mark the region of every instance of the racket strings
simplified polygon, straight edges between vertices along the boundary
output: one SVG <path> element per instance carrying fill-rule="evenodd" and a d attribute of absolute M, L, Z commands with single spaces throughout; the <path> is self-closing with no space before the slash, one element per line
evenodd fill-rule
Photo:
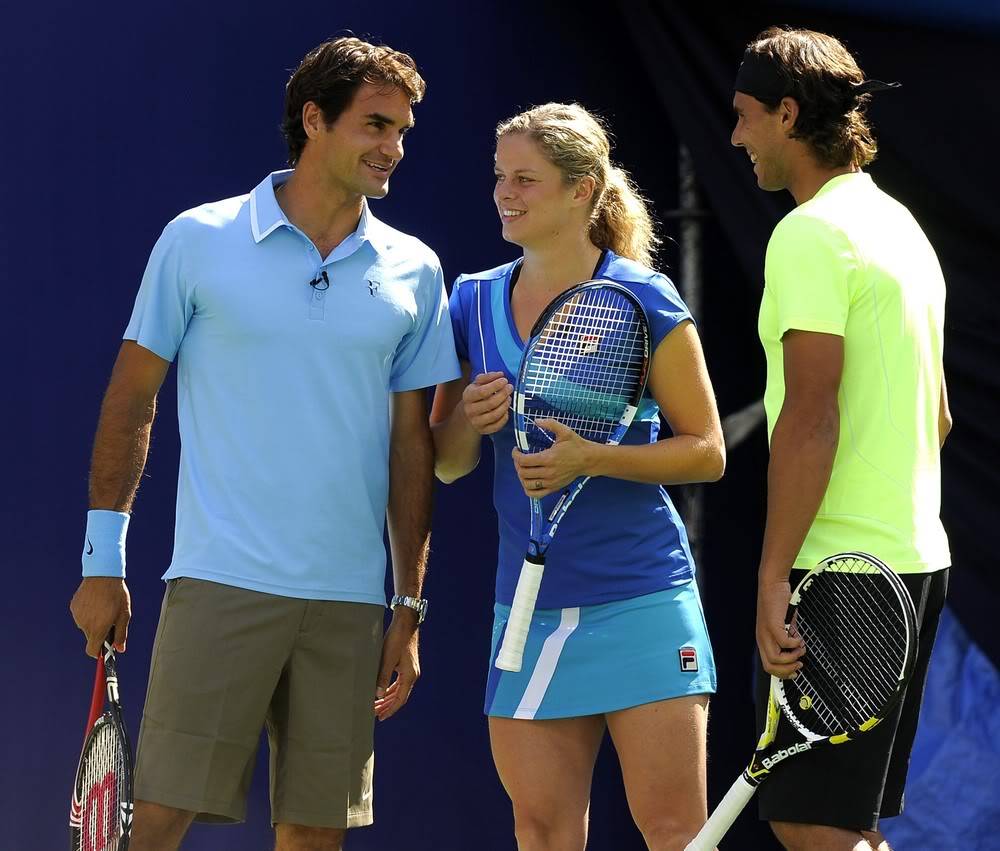
<path fill-rule="evenodd" d="M 807 650 L 814 658 L 819 683 L 833 682 L 834 688 L 823 691 L 822 696 L 835 698 L 842 705 L 843 699 L 851 702 L 856 711 L 870 715 L 886 693 L 891 694 L 898 682 L 899 667 L 892 667 L 896 656 L 902 664 L 904 648 L 893 648 L 883 641 L 879 654 L 872 653 L 872 621 L 862 624 L 858 613 L 872 615 L 870 599 L 858 594 L 856 586 L 847 585 L 831 590 L 829 584 L 818 585 L 812 593 L 823 596 L 818 605 L 812 608 L 811 617 L 802 616 L 803 627 L 801 631 L 807 642 Z"/>
<path fill-rule="evenodd" d="M 124 787 L 127 770 L 126 756 L 122 742 L 113 724 L 106 721 L 95 728 L 84 761 L 81 777 L 80 790 L 82 811 L 79 842 L 73 851 L 111 851 L 117 847 L 117 839 L 121 833 L 119 812 L 121 803 L 128 793 Z"/>
<path fill-rule="evenodd" d="M 819 583 L 811 593 L 823 595 L 827 611 L 819 610 L 823 614 L 834 611 L 843 616 L 836 621 L 836 633 L 831 632 L 832 626 L 827 623 L 825 635 L 841 635 L 846 631 L 850 632 L 854 646 L 867 645 L 871 640 L 871 634 L 880 622 L 878 618 L 881 613 L 891 612 L 890 601 L 881 594 L 880 583 L 874 583 L 863 589 L 867 593 L 860 593 L 862 579 L 840 583 L 836 590 L 842 593 L 840 597 L 835 596 L 829 583 Z M 891 666 L 893 660 L 894 650 L 901 661 L 905 653 L 905 643 L 900 635 L 890 631 L 885 637 L 883 654 L 871 661 L 871 674 L 879 679 L 885 687 L 892 688 L 898 678 L 894 676 Z M 872 602 L 880 595 L 882 606 L 880 610 L 873 609 Z M 823 633 L 819 637 L 821 651 Z M 835 645 L 834 649 L 841 649 Z"/>
<path fill-rule="evenodd" d="M 610 289 L 593 289 L 584 291 L 564 303 L 548 321 L 535 342 L 521 380 L 524 396 L 524 413 L 530 422 L 547 417 L 558 419 L 587 439 L 606 442 L 621 420 L 628 406 L 637 404 L 643 383 L 648 345 L 647 325 L 629 299 Z M 532 435 L 540 449 L 551 442 L 536 439 L 542 435 Z"/>
<path fill-rule="evenodd" d="M 889 580 L 875 567 L 863 563 L 847 564 L 844 570 L 828 569 L 816 575 L 796 611 L 796 625 L 806 644 L 807 651 L 799 677 L 785 685 L 809 700 L 797 707 L 811 709 L 830 734 L 850 730 L 879 714 L 882 708 L 896 694 L 907 656 L 907 624 L 897 593 Z M 798 702 L 793 699 L 789 705 L 794 711 Z"/>

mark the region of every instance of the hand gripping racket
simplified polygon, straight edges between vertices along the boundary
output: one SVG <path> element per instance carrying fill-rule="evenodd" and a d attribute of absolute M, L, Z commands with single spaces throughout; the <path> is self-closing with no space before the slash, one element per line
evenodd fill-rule
<path fill-rule="evenodd" d="M 127 851 L 132 821 L 133 806 L 132 789 L 132 756 L 124 724 L 119 696 L 115 654 L 109 636 L 98 659 L 87 732 L 74 783 L 70 814 L 71 851 Z"/>
<path fill-rule="evenodd" d="M 583 283 L 559 295 L 546 308 L 535 325 L 522 358 L 513 395 L 515 438 L 518 449 L 526 454 L 541 451 L 553 445 L 552 436 L 535 424 L 536 419 L 556 419 L 587 440 L 610 445 L 618 444 L 634 418 L 646 385 L 650 355 L 649 325 L 645 312 L 636 295 L 621 285 L 603 279 Z M 563 517 L 590 477 L 582 476 L 567 485 L 551 511 L 545 516 L 541 499 L 530 498 L 530 540 L 495 667 L 508 671 L 519 671 L 528 632 L 544 570 L 545 554 Z"/>
<path fill-rule="evenodd" d="M 809 572 L 793 591 L 786 617 L 786 628 L 794 627 L 804 640 L 806 651 L 796 679 L 771 678 L 765 726 L 752 759 L 695 838 L 687 845 L 687 851 L 710 851 L 716 847 L 759 786 L 782 761 L 821 746 L 846 744 L 875 727 L 902 699 L 917 653 L 916 616 L 913 603 L 899 576 L 877 559 L 864 553 L 852 552 L 830 557 Z M 779 748 L 774 744 L 782 714 L 793 729 L 798 740 Z"/>

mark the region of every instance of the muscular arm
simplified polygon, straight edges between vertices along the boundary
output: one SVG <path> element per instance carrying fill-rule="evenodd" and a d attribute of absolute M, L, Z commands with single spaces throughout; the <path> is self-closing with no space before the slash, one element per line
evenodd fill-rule
<path fill-rule="evenodd" d="M 839 439 L 839 415 L 838 396 L 844 357 L 843 339 L 836 335 L 790 330 L 783 339 L 784 402 L 772 433 L 768 474 L 767 517 L 759 569 L 757 637 L 765 667 L 772 673 L 787 675 L 797 669 L 796 661 L 801 654 L 801 640 L 784 634 L 783 621 L 790 591 L 788 576 L 827 490 Z"/>
<path fill-rule="evenodd" d="M 952 416 L 950 410 L 945 379 L 942 373 L 942 381 L 939 408 L 938 422 L 939 432 L 939 447 L 942 448 L 952 428 L 953 422 Z"/>
<path fill-rule="evenodd" d="M 434 453 L 427 412 L 425 390 L 394 393 L 392 400 L 389 469 L 389 497 L 387 515 L 394 579 L 395 592 L 401 596 L 421 597 L 429 548 L 432 501 Z M 383 721 L 402 708 L 420 674 L 416 612 L 404 606 L 397 606 L 393 612 L 392 621 L 384 639 L 374 707 L 377 717 Z"/>
<path fill-rule="evenodd" d="M 126 512 L 130 511 L 146 459 L 157 394 L 170 364 L 132 341 L 125 341 L 120 349 L 102 405 L 92 456 L 89 490 L 90 508 Z M 126 648 L 127 630 L 131 612 L 129 592 L 124 580 L 111 577 L 89 577 L 83 579 L 72 599 L 70 609 L 75 622 L 86 636 L 86 652 L 91 656 L 97 655 L 105 638 L 114 627 L 115 648 L 123 652 Z"/>
<path fill-rule="evenodd" d="M 421 389 L 393 394 L 390 445 L 389 472 L 390 481 L 387 519 L 392 557 L 395 589 L 397 594 L 418 597 L 421 593 L 429 545 L 432 501 L 434 453 L 427 415 L 425 390 Z"/>
<path fill-rule="evenodd" d="M 102 405 L 92 455 L 89 486 L 89 503 L 91 508 L 130 512 L 146 460 L 152 424 L 155 415 L 156 397 L 170 364 L 133 341 L 125 341 L 120 349 Z"/>

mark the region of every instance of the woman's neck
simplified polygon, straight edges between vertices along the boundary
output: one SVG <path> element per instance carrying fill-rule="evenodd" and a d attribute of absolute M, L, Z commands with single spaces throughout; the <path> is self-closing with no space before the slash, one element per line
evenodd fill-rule
<path fill-rule="evenodd" d="M 523 262 L 518 280 L 518 286 L 525 286 L 535 290 L 555 294 L 590 278 L 603 251 L 591 243 L 587 234 L 571 239 L 553 239 L 542 245 L 525 247 Z"/>

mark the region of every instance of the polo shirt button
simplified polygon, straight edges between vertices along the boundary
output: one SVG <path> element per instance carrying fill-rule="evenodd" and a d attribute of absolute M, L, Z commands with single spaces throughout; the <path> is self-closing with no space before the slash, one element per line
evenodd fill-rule
<path fill-rule="evenodd" d="M 317 300 L 321 300 L 325 297 L 325 293 L 322 291 L 316 291 L 315 295 Z"/>

